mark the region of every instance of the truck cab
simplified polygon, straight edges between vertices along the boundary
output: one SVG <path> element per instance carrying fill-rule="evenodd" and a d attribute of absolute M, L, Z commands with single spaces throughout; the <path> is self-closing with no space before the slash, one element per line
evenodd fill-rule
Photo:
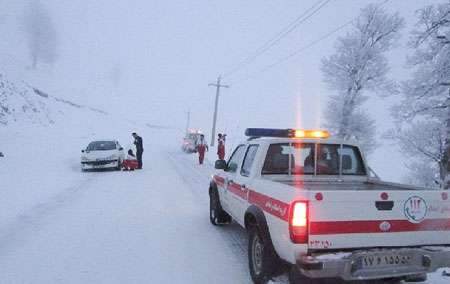
<path fill-rule="evenodd" d="M 248 140 L 237 146 L 227 162 L 216 161 L 217 170 L 209 186 L 211 223 L 215 225 L 225 225 L 233 219 L 249 232 L 249 269 L 255 284 L 273 276 L 279 263 L 290 263 L 294 275 L 307 279 L 328 279 L 359 280 L 392 279 L 398 280 L 417 279 L 438 268 L 450 266 L 450 202 L 446 191 L 415 187 L 407 185 L 383 182 L 370 175 L 370 170 L 357 143 L 330 137 L 327 131 L 283 129 L 247 129 Z"/>
<path fill-rule="evenodd" d="M 195 153 L 197 150 L 197 144 L 200 139 L 200 137 L 202 134 L 200 131 L 196 130 L 189 130 L 183 139 L 182 144 L 182 150 L 187 153 Z"/>

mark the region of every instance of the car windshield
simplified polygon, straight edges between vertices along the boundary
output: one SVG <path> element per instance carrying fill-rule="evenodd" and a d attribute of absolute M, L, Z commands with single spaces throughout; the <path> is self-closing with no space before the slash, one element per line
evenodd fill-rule
<path fill-rule="evenodd" d="M 278 144 L 271 144 L 268 149 L 262 171 L 262 174 L 276 174 L 299 175 L 366 175 L 361 155 L 357 147 L 348 145 L 332 144 L 296 143 L 280 143 Z"/>
<path fill-rule="evenodd" d="M 89 144 L 86 150 L 89 151 L 99 151 L 112 150 L 116 149 L 116 145 L 114 141 L 94 141 Z"/>

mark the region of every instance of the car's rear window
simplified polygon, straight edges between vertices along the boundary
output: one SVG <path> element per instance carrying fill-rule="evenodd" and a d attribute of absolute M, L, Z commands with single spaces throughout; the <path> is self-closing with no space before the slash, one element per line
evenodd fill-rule
<path fill-rule="evenodd" d="M 116 145 L 114 141 L 96 141 L 90 143 L 87 148 L 88 151 L 95 151 L 108 150 L 112 150 L 116 149 Z"/>
<path fill-rule="evenodd" d="M 298 143 L 279 143 L 275 144 L 270 144 L 262 170 L 262 174 L 314 175 L 366 175 L 366 173 L 360 152 L 358 148 L 350 145 L 330 144 Z"/>

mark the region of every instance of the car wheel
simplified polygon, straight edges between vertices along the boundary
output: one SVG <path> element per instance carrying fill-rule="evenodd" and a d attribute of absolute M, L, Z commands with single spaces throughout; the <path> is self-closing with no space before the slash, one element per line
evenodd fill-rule
<path fill-rule="evenodd" d="M 277 274 L 276 272 L 279 270 L 279 260 L 274 250 L 269 238 L 268 238 L 262 234 L 260 229 L 256 226 L 249 227 L 248 257 L 250 274 L 253 281 L 258 284 L 261 283 L 267 283 L 271 278 Z"/>
<path fill-rule="evenodd" d="M 212 224 L 216 226 L 221 225 L 225 225 L 231 223 L 231 219 L 230 215 L 223 210 L 221 206 L 219 196 L 217 191 L 215 190 L 211 190 L 210 193 L 210 208 L 209 212 L 211 225 Z"/>

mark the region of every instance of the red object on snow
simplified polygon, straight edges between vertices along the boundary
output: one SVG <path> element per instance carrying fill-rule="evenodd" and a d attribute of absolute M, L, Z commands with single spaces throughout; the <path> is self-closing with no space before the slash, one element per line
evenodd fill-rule
<path fill-rule="evenodd" d="M 122 165 L 123 170 L 134 170 L 138 168 L 138 164 L 137 160 L 133 160 L 125 159 L 127 160 L 123 160 Z"/>
<path fill-rule="evenodd" d="M 205 152 L 207 148 L 205 144 L 199 144 L 197 147 L 197 151 L 199 155 L 199 164 L 203 164 L 205 153 Z"/>
<path fill-rule="evenodd" d="M 217 152 L 219 160 L 224 160 L 225 156 L 225 135 L 220 138 L 218 138 L 218 145 Z"/>

